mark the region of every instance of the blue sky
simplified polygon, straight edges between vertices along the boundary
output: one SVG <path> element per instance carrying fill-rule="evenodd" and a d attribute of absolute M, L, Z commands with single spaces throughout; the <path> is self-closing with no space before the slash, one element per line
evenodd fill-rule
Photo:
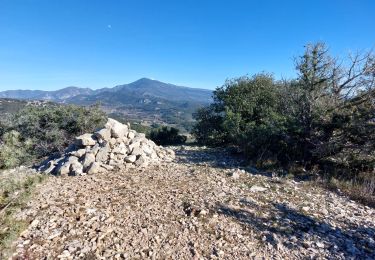
<path fill-rule="evenodd" d="M 311 1 L 246 1 L 226 0 L 206 1 L 200 0 L 173 1 L 77 0 L 0 0 L 0 90 L 13 89 L 38 89 L 51 90 L 69 86 L 75 86 L 96 88 L 109 87 L 130 82 L 142 77 L 154 78 L 162 81 L 186 86 L 212 89 L 224 83 L 225 79 L 265 71 L 273 72 L 276 78 L 288 78 L 294 76 L 293 58 L 303 52 L 303 47 L 307 42 L 324 41 L 330 46 L 332 54 L 343 55 L 351 51 L 375 48 L 375 0 Z"/>

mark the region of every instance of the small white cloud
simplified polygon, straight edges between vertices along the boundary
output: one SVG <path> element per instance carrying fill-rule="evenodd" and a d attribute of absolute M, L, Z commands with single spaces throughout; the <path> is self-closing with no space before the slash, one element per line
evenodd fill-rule
<path fill-rule="evenodd" d="M 111 29 L 112 27 L 109 23 L 107 26 L 108 29 Z"/>

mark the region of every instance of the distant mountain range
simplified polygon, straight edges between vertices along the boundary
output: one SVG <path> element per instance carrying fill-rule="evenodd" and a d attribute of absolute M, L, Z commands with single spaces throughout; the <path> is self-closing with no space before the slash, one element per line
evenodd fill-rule
<path fill-rule="evenodd" d="M 122 85 L 111 88 L 105 88 L 94 90 L 89 88 L 69 87 L 54 91 L 28 90 L 11 90 L 0 92 L 0 98 L 11 98 L 25 100 L 47 100 L 62 103 L 85 105 L 91 105 L 99 102 L 108 113 L 134 120 L 143 120 L 151 123 L 188 124 L 192 121 L 192 113 L 198 108 L 208 104 L 212 101 L 212 91 L 204 89 L 191 88 L 179 86 L 145 78 L 143 78 L 131 83 Z"/>
<path fill-rule="evenodd" d="M 64 101 L 72 97 L 79 95 L 89 95 L 96 92 L 88 88 L 71 87 L 67 87 L 59 90 L 53 91 L 31 90 L 9 90 L 0 92 L 0 98 L 8 98 L 28 100 L 41 100 L 60 101 Z"/>

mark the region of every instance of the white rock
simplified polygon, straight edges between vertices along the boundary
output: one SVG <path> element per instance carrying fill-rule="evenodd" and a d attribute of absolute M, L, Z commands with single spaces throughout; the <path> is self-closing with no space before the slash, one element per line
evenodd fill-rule
<path fill-rule="evenodd" d="M 47 239 L 51 240 L 61 235 L 62 232 L 60 231 L 56 231 L 51 235 L 47 238 Z"/>
<path fill-rule="evenodd" d="M 96 140 L 95 140 L 93 135 L 91 134 L 86 133 L 76 138 L 76 144 L 79 146 L 92 146 L 96 144 Z"/>
<path fill-rule="evenodd" d="M 237 169 L 237 170 L 231 172 L 230 175 L 233 179 L 239 179 L 240 177 L 241 172 Z"/>
<path fill-rule="evenodd" d="M 92 153 L 95 155 L 97 154 L 100 149 L 100 148 L 99 144 L 95 144 L 97 145 L 94 145 L 90 151 Z"/>
<path fill-rule="evenodd" d="M 69 174 L 70 170 L 70 165 L 71 163 L 69 162 L 67 162 L 65 163 L 59 167 L 58 171 L 58 175 L 65 176 L 67 176 Z"/>
<path fill-rule="evenodd" d="M 111 131 L 111 136 L 115 138 L 121 138 L 125 136 L 127 134 L 128 130 L 128 126 L 121 123 L 111 118 L 108 118 L 108 122 L 106 123 L 105 127 Z"/>
<path fill-rule="evenodd" d="M 263 192 L 267 190 L 267 188 L 254 185 L 250 188 L 250 191 L 255 192 Z"/>
<path fill-rule="evenodd" d="M 136 161 L 136 155 L 130 155 L 124 158 L 125 162 L 130 163 L 132 163 Z"/>
<path fill-rule="evenodd" d="M 133 139 L 135 136 L 135 134 L 133 132 L 129 132 L 127 136 L 129 139 Z"/>
<path fill-rule="evenodd" d="M 73 175 L 82 175 L 83 171 L 83 165 L 77 161 L 78 162 L 75 162 L 71 163 L 69 170 L 70 170 L 70 174 Z"/>
<path fill-rule="evenodd" d="M 78 157 L 74 156 L 70 156 L 69 158 L 68 156 L 68 162 L 72 163 L 73 162 L 78 162 Z"/>
<path fill-rule="evenodd" d="M 147 158 L 143 155 L 142 155 L 133 163 L 137 166 L 144 166 L 148 164 L 148 162 Z"/>
<path fill-rule="evenodd" d="M 95 174 L 99 172 L 100 172 L 100 163 L 96 162 L 93 162 L 89 167 L 87 171 L 88 174 Z"/>
<path fill-rule="evenodd" d="M 143 151 L 146 155 L 151 155 L 153 151 L 149 146 L 146 145 L 142 147 Z"/>
<path fill-rule="evenodd" d="M 106 143 L 104 147 L 101 147 L 96 155 L 96 161 L 99 162 L 106 162 L 108 160 L 109 150 L 110 152 L 110 147 L 108 143 Z"/>
<path fill-rule="evenodd" d="M 95 136 L 96 136 L 100 139 L 105 141 L 109 141 L 111 137 L 111 133 L 110 129 L 104 128 L 100 130 L 96 132 L 95 131 Z"/>
<path fill-rule="evenodd" d="M 135 156 L 143 154 L 143 152 L 142 147 L 141 149 L 138 145 L 138 147 L 134 147 L 131 152 L 131 155 L 137 155 Z"/>
<path fill-rule="evenodd" d="M 71 153 L 72 155 L 77 157 L 80 158 L 86 153 L 86 149 L 80 149 Z"/>
<path fill-rule="evenodd" d="M 111 138 L 109 141 L 110 147 L 113 148 L 115 147 L 116 143 L 116 138 Z"/>
<path fill-rule="evenodd" d="M 123 154 L 123 155 L 127 154 L 128 151 L 126 147 L 124 146 L 120 146 L 120 145 L 116 147 L 112 150 L 113 153 L 118 154 Z M 121 144 L 123 144 L 122 142 Z"/>
<path fill-rule="evenodd" d="M 90 167 L 93 162 L 95 162 L 95 155 L 91 153 L 86 153 L 86 154 L 83 161 L 83 168 L 85 172 L 89 167 Z"/>
<path fill-rule="evenodd" d="M 133 130 L 129 130 L 129 127 L 113 119 L 109 119 L 104 128 L 97 131 L 93 134 L 87 133 L 77 137 L 74 144 L 69 146 L 62 157 L 55 160 L 48 161 L 38 169 L 42 171 L 46 169 L 54 174 L 69 175 L 84 175 L 88 173 L 97 173 L 104 169 L 110 171 L 115 167 L 120 169 L 125 168 L 134 168 L 138 166 L 146 166 L 150 161 L 154 162 L 162 160 L 165 162 L 171 162 L 175 156 L 174 150 L 158 146 L 152 141 L 147 139 L 143 133 L 138 133 Z"/>

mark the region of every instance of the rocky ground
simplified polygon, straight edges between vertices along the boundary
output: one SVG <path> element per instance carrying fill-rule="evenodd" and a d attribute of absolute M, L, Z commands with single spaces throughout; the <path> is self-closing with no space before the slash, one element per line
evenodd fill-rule
<path fill-rule="evenodd" d="M 50 177 L 25 209 L 18 214 L 18 218 L 30 221 L 28 228 L 15 243 L 15 259 L 131 259 L 136 258 L 169 259 L 299 259 L 303 258 L 356 259 L 375 259 L 375 215 L 373 209 L 354 202 L 341 195 L 321 189 L 308 182 L 297 182 L 283 178 L 251 173 L 241 169 L 239 161 L 222 151 L 190 147 L 175 148 L 176 158 L 173 163 L 164 162 L 141 169 L 137 168 L 82 176 Z"/>

